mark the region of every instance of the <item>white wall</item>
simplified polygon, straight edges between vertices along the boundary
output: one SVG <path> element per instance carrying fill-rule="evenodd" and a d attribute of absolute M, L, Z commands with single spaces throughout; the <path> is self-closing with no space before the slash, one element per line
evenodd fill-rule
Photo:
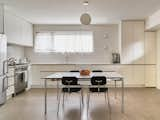
<path fill-rule="evenodd" d="M 24 47 L 16 45 L 10 45 L 12 44 L 8 45 L 7 46 L 7 54 L 8 58 L 13 57 L 15 57 L 17 59 L 24 58 Z"/>
<path fill-rule="evenodd" d="M 71 31 L 76 30 L 80 31 L 85 30 L 89 30 L 93 31 L 94 37 L 94 53 L 88 54 L 75 54 L 64 56 L 66 55 L 60 54 L 55 54 L 53 53 L 49 54 L 45 54 L 35 53 L 33 48 L 26 48 L 25 51 L 25 55 L 31 60 L 32 64 L 93 64 L 108 64 L 112 63 L 112 52 L 119 52 L 119 43 L 120 45 L 118 33 L 119 32 L 118 23 L 117 25 L 113 24 L 110 25 L 92 25 L 88 27 L 86 27 L 78 25 L 34 25 L 34 33 L 38 32 L 47 31 Z"/>
<path fill-rule="evenodd" d="M 160 10 L 157 11 L 150 16 L 146 19 L 146 29 L 149 30 L 154 30 L 160 28 L 160 18 L 159 20 L 160 16 Z"/>
<path fill-rule="evenodd" d="M 58 71 L 69 71 L 75 69 L 89 69 L 91 70 L 96 69 L 100 69 L 106 71 L 114 70 L 117 71 L 123 75 L 125 79 L 125 86 L 130 87 L 128 86 L 135 87 L 155 87 L 156 71 L 156 64 L 154 63 L 132 64 L 111 64 L 111 52 L 114 51 L 119 52 L 121 47 L 121 39 L 119 39 L 119 29 L 118 24 L 116 25 L 94 25 L 87 28 L 82 28 L 81 26 L 73 25 L 35 25 L 34 28 L 34 32 L 46 31 L 73 30 L 81 30 L 85 29 L 94 31 L 95 39 L 96 51 L 94 55 L 71 55 L 67 57 L 63 55 L 57 54 L 40 54 L 34 53 L 34 49 L 32 48 L 25 48 L 25 56 L 26 56 L 31 60 L 32 64 L 32 74 L 31 72 L 32 80 L 32 87 L 42 87 L 44 84 L 44 80 L 42 79 L 41 78 Z M 104 36 L 107 32 L 108 36 L 108 39 L 105 39 Z M 107 49 L 104 49 L 104 46 L 107 46 Z M 149 41 L 151 41 L 150 38 Z"/>

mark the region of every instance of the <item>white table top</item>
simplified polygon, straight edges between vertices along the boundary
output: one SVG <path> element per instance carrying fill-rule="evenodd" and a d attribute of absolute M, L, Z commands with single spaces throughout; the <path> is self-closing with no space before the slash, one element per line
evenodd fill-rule
<path fill-rule="evenodd" d="M 54 73 L 48 76 L 47 76 L 44 78 L 42 79 L 61 79 L 63 77 L 75 77 L 79 79 L 89 79 L 93 77 L 94 76 L 104 76 L 108 79 L 117 79 L 115 78 L 120 79 L 124 78 L 123 77 L 122 75 L 116 72 L 93 72 L 95 73 L 91 72 L 90 75 L 86 76 L 79 75 L 81 74 L 78 72 L 56 72 L 58 73 Z"/>

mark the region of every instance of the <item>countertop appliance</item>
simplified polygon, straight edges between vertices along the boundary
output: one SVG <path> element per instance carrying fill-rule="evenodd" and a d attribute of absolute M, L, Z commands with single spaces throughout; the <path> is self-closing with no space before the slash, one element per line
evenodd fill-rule
<path fill-rule="evenodd" d="M 2 25 L 3 29 L 3 32 L 1 33 L 0 34 L 0 105 L 4 104 L 6 100 L 6 91 L 8 86 L 7 83 L 7 77 L 8 69 L 7 54 L 7 38 L 5 34 L 4 35 L 4 14 L 3 16 L 3 27 Z M 3 15 L 4 13 L 4 7 L 3 9 Z"/>
<path fill-rule="evenodd" d="M 112 53 L 112 62 L 115 63 L 120 63 L 120 54 L 118 53 Z"/>

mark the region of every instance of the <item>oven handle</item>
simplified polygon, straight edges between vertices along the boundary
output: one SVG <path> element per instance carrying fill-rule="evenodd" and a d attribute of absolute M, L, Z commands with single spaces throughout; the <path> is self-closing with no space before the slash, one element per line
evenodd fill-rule
<path fill-rule="evenodd" d="M 23 71 L 17 72 L 14 73 L 19 74 L 27 72 L 27 70 Z"/>

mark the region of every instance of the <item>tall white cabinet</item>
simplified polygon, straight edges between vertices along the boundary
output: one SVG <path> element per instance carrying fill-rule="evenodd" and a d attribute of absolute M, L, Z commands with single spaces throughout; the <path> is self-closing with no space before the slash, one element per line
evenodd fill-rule
<path fill-rule="evenodd" d="M 145 64 L 148 66 L 145 66 L 145 86 L 148 87 L 155 87 L 156 85 L 156 64 L 155 66 L 156 62 L 157 46 L 156 37 L 156 33 L 154 32 L 145 32 Z"/>
<path fill-rule="evenodd" d="M 145 32 L 145 64 L 156 64 L 156 53 L 157 55 L 156 51 L 157 53 L 156 48 L 157 50 L 156 41 L 156 33 L 154 32 Z"/>
<path fill-rule="evenodd" d="M 156 36 L 155 32 L 145 32 L 145 25 L 144 21 L 135 21 L 130 20 L 128 21 L 122 21 L 121 28 L 121 63 L 124 64 L 131 64 L 132 66 L 131 70 L 132 72 L 132 78 L 135 82 L 137 80 L 144 81 L 146 87 L 155 87 L 156 85 Z M 137 76 L 138 76 L 138 78 L 134 77 Z"/>
<path fill-rule="evenodd" d="M 11 44 L 14 44 L 24 46 L 28 46 L 32 47 L 33 45 L 33 31 L 32 24 L 24 20 L 24 19 L 17 16 L 7 11 L 5 11 L 5 32 L 7 36 L 8 41 L 7 42 Z"/>
<path fill-rule="evenodd" d="M 144 64 L 144 28 L 145 26 L 144 21 L 122 21 L 122 33 L 121 50 L 121 63 L 124 64 Z"/>

